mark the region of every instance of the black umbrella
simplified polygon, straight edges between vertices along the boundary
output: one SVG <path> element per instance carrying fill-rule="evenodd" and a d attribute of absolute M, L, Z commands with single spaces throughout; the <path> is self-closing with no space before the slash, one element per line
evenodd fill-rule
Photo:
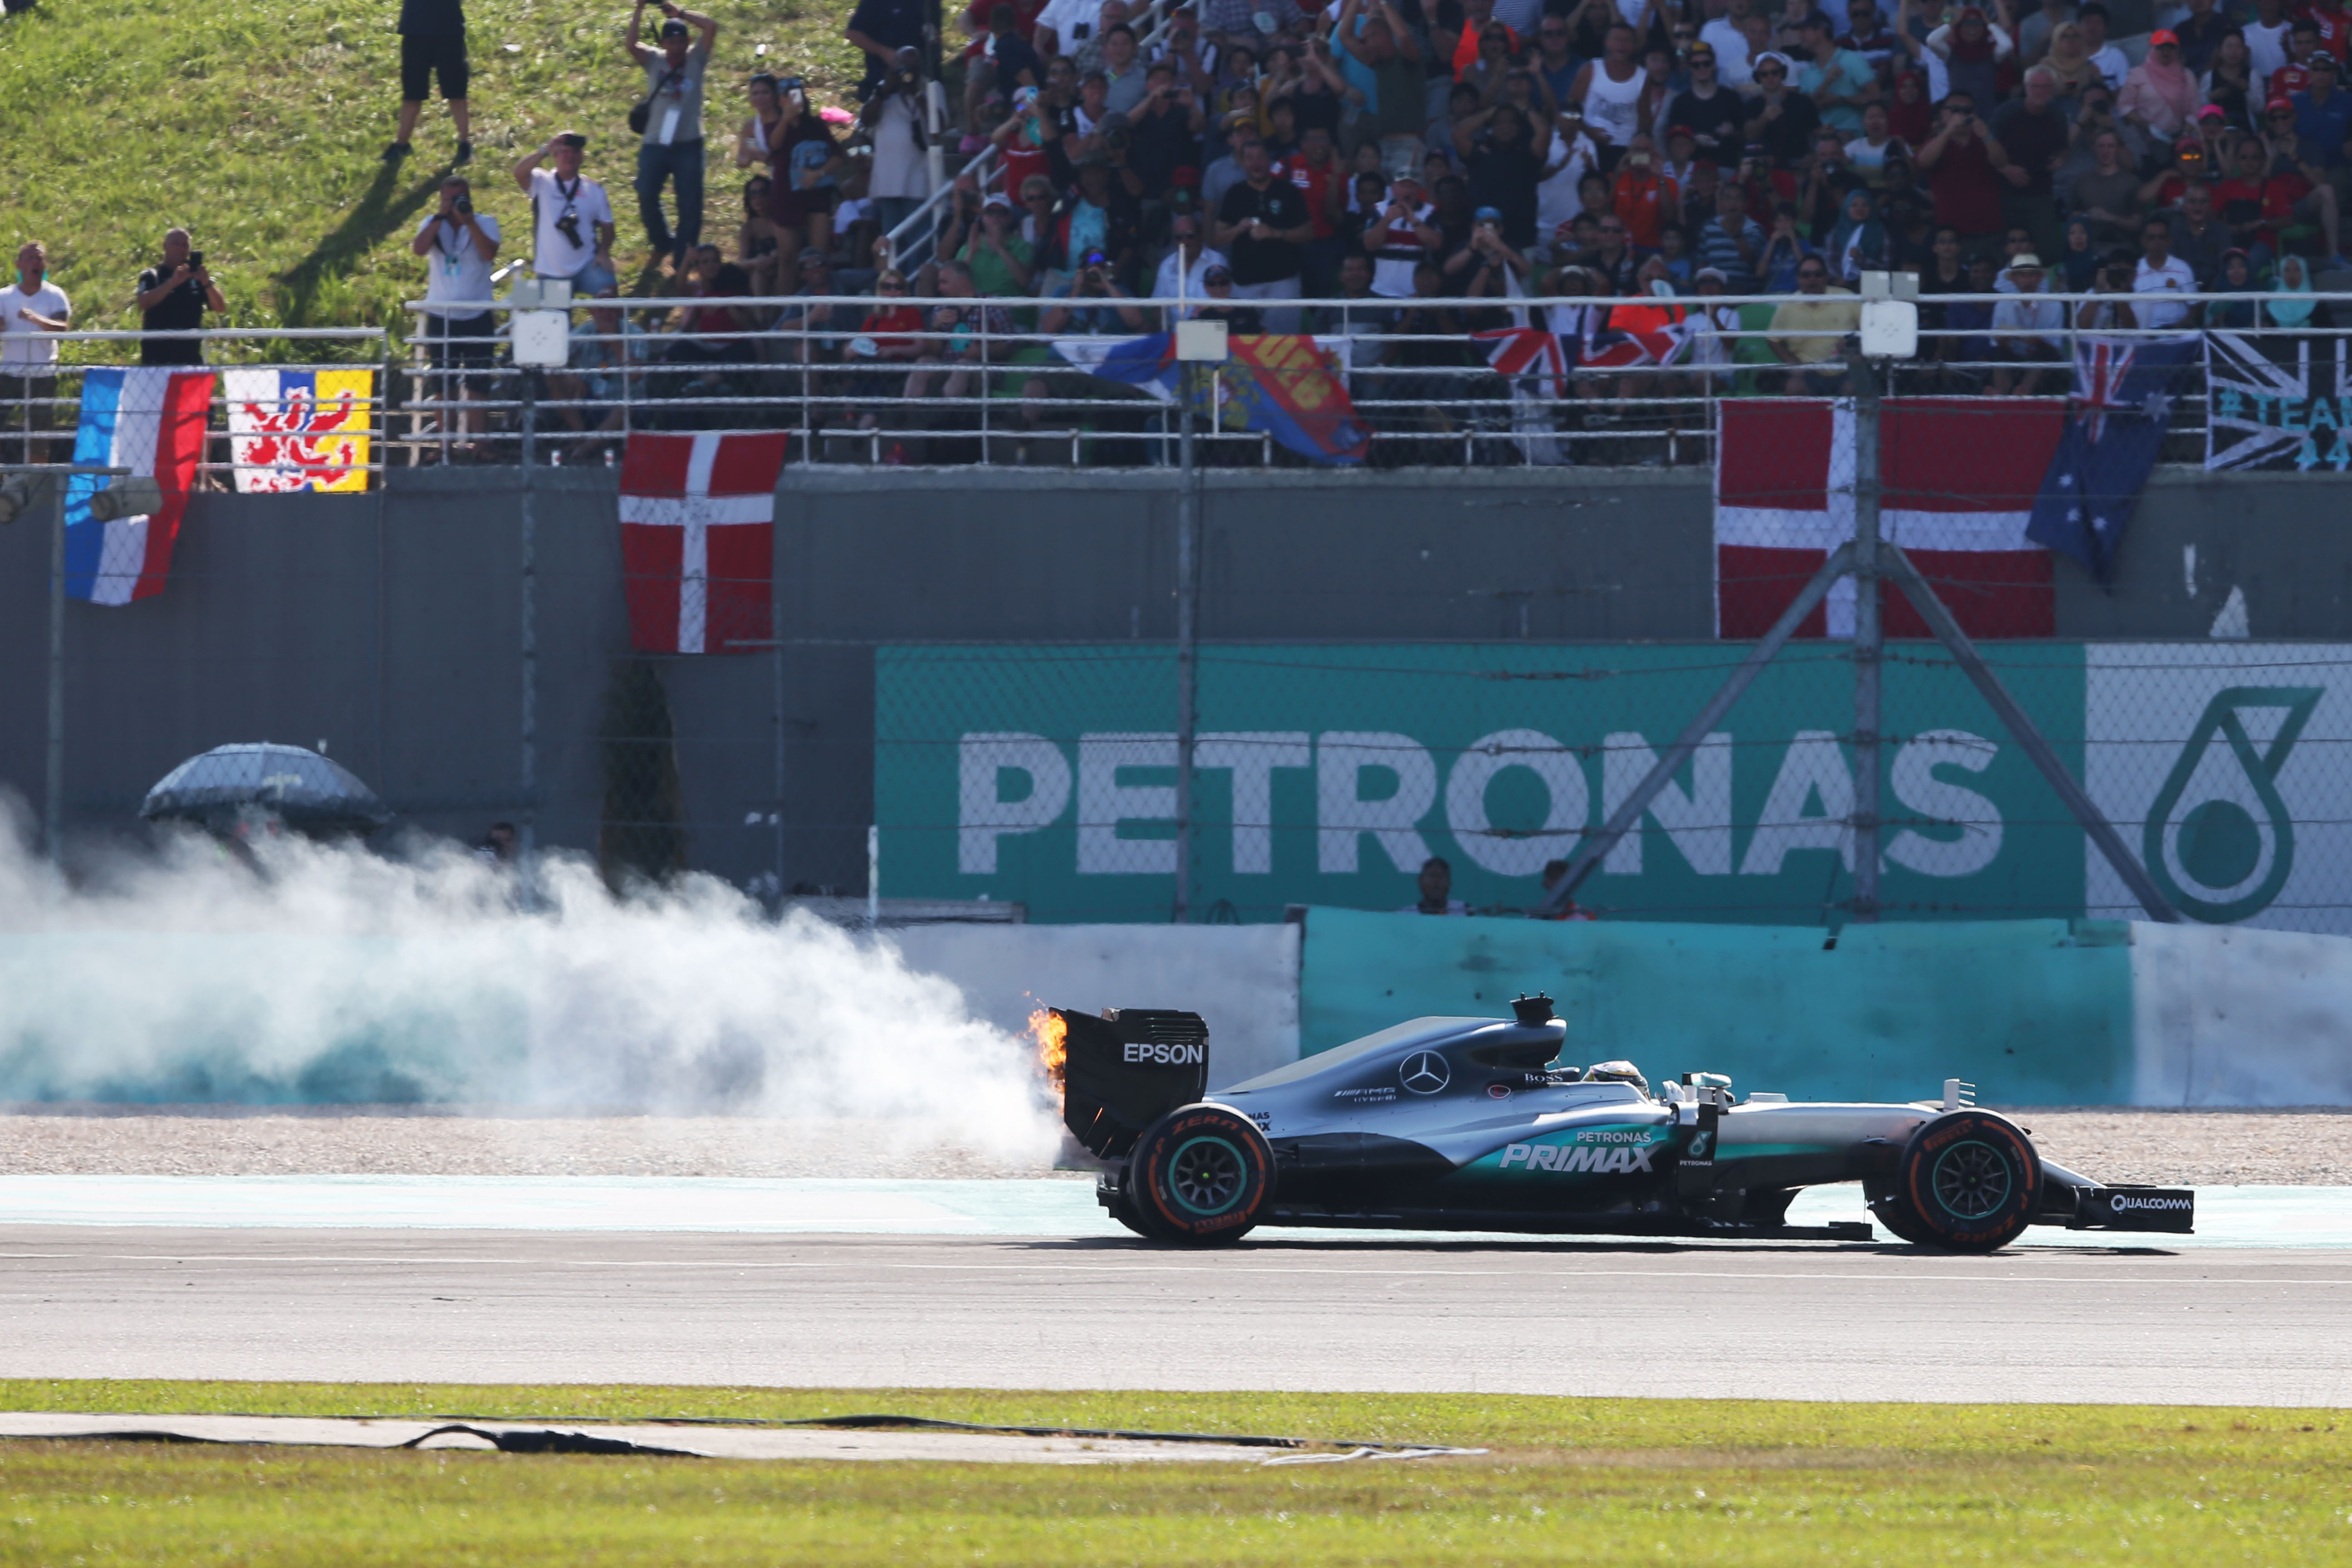
<path fill-rule="evenodd" d="M 272 743 L 236 743 L 220 746 L 181 763 L 148 792 L 140 812 L 143 820 L 188 822 L 215 832 L 227 831 L 240 817 L 258 814 L 278 818 L 289 827 L 315 837 L 369 833 L 391 821 L 392 814 L 368 786 L 348 770 L 317 752 L 298 746 Z"/>

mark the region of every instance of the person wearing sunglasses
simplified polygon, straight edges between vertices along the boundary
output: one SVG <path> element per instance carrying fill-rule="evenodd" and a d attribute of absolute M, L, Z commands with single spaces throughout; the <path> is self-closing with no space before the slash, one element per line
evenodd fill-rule
<path fill-rule="evenodd" d="M 1744 134 L 1748 142 L 1760 143 L 1775 166 L 1793 166 L 1811 152 L 1813 135 L 1822 121 L 1813 99 L 1794 89 L 1792 61 L 1778 51 L 1766 51 L 1752 61 L 1756 94 L 1749 101 Z"/>

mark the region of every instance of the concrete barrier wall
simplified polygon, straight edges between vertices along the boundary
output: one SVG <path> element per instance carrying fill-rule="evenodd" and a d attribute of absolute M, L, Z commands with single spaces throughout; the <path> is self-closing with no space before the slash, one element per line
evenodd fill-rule
<path fill-rule="evenodd" d="M 1310 1053 L 1416 1015 L 1502 1016 L 1518 992 L 1549 991 L 1569 1027 L 1569 1062 L 1629 1058 L 1654 1078 L 1695 1069 L 1729 1072 L 1741 1090 L 1771 1089 L 1803 1098 L 1905 1100 L 1933 1096 L 1947 1077 L 1972 1081 L 1986 1104 L 2196 1106 L 2352 1105 L 2352 939 L 2207 926 L 2055 921 L 1846 926 L 1831 947 L 1826 931 L 1784 928 L 1440 919 L 1318 909 L 1310 912 L 1301 969 L 1301 1037 Z"/>
<path fill-rule="evenodd" d="M 912 968 L 953 981 L 976 1016 L 1009 1030 L 1023 1030 L 1028 1015 L 1042 1004 L 1091 1013 L 1107 1006 L 1183 1009 L 1201 1013 L 1210 1025 L 1210 1084 L 1227 1086 L 1297 1059 L 1299 1054 L 1299 927 L 1286 924 L 1249 926 L 1026 925 L 917 927 L 892 936 Z"/>

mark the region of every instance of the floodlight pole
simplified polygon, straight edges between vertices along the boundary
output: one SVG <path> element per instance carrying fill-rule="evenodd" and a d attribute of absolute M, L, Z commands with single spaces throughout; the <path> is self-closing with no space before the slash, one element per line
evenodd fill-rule
<path fill-rule="evenodd" d="M 1853 810 L 1851 823 L 1854 889 L 1851 911 L 1857 923 L 1875 923 L 1879 917 L 1881 732 L 1883 646 L 1880 541 L 1881 499 L 1879 363 L 1857 354 L 1851 368 L 1855 404 L 1853 503 L 1854 512 L 1854 710 Z"/>

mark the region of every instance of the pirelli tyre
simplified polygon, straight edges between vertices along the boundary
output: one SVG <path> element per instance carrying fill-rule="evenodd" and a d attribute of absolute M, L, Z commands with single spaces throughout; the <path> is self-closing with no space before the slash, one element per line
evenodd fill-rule
<path fill-rule="evenodd" d="M 2040 1157 L 2024 1132 L 2003 1117 L 1981 1110 L 1960 1110 L 1939 1116 L 1916 1128 L 1898 1159 L 1889 1202 L 1877 1211 L 1891 1230 L 1916 1243 L 1958 1252 L 1990 1253 L 2011 1243 L 2023 1232 L 2041 1205 L 2042 1172 Z"/>
<path fill-rule="evenodd" d="M 1256 1224 L 1271 1202 L 1274 1181 L 1273 1152 L 1254 1121 L 1225 1107 L 1202 1101 L 1168 1112 L 1142 1134 L 1130 1157 L 1127 1192 L 1136 1213 L 1131 1227 L 1140 1234 L 1193 1245 L 1223 1245 L 1238 1239 Z"/>

